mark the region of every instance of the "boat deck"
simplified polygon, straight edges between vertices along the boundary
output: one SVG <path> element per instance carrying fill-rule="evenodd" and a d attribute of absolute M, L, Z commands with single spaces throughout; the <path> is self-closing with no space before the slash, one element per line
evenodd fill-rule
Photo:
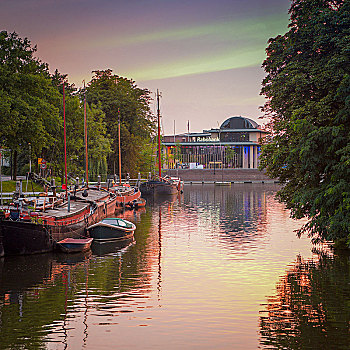
<path fill-rule="evenodd" d="M 76 194 L 77 199 L 70 199 L 70 210 L 68 213 L 68 202 L 64 201 L 63 203 L 58 205 L 53 208 L 50 207 L 49 197 L 36 197 L 37 203 L 42 205 L 45 199 L 46 203 L 45 212 L 41 209 L 35 211 L 42 217 L 51 217 L 60 218 L 70 216 L 78 213 L 84 210 L 91 205 L 91 202 L 95 202 L 97 203 L 109 199 L 109 195 L 108 191 L 91 188 L 88 191 L 88 196 L 83 198 L 82 194 L 82 190 L 78 190 Z M 3 206 L 3 209 L 8 209 L 8 206 Z M 65 195 L 61 192 L 61 196 Z"/>

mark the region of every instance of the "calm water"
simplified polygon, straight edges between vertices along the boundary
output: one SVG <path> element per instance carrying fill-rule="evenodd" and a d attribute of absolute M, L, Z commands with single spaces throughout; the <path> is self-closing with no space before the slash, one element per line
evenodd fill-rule
<path fill-rule="evenodd" d="M 135 242 L 125 248 L 114 244 L 93 245 L 92 253 L 83 255 L 48 254 L 0 259 L 0 349 L 252 349 L 348 349 L 350 345 L 349 331 L 350 317 L 350 265 L 348 256 L 333 256 L 324 249 L 315 252 L 307 238 L 297 239 L 294 232 L 302 223 L 291 220 L 288 213 L 274 198 L 277 187 L 273 185 L 256 185 L 246 184 L 229 187 L 187 186 L 182 196 L 163 201 L 149 201 L 145 211 L 125 213 L 125 217 L 136 223 Z"/>

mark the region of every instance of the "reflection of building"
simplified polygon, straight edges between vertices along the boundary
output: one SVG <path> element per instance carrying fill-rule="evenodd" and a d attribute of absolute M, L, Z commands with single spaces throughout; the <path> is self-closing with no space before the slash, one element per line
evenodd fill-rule
<path fill-rule="evenodd" d="M 251 119 L 239 116 L 233 116 L 224 121 L 218 129 L 203 130 L 203 133 L 190 133 L 168 136 L 164 136 L 163 143 L 166 147 L 167 163 L 168 168 L 175 168 L 179 166 L 207 168 L 257 168 L 259 161 L 260 146 L 259 141 L 267 132 L 261 129 L 258 124 Z"/>

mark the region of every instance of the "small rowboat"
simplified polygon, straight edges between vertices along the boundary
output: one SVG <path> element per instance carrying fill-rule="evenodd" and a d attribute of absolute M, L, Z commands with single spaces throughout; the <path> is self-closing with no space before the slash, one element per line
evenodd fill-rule
<path fill-rule="evenodd" d="M 57 244 L 62 251 L 68 253 L 74 253 L 86 251 L 90 249 L 91 244 L 93 240 L 93 238 L 76 239 L 72 238 L 67 238 L 57 242 Z"/>
<path fill-rule="evenodd" d="M 132 237 L 136 228 L 135 224 L 131 222 L 121 218 L 106 218 L 101 221 L 93 225 L 88 227 L 87 229 L 90 235 L 94 240 L 99 241 L 106 241 L 117 240 L 128 239 Z"/>
<path fill-rule="evenodd" d="M 137 208 L 145 207 L 146 203 L 146 200 L 140 197 L 140 198 L 134 200 L 127 203 L 126 206 L 130 208 L 131 209 L 139 209 Z"/>

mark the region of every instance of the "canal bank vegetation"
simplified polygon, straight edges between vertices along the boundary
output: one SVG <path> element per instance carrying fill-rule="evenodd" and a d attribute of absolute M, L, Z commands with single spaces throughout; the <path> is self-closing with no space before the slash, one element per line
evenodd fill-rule
<path fill-rule="evenodd" d="M 150 104 L 152 100 L 150 90 L 138 88 L 134 81 L 114 74 L 110 69 L 95 71 L 91 81 L 86 83 L 86 87 L 78 88 L 68 82 L 68 76 L 57 71 L 51 74 L 48 65 L 35 56 L 37 48 L 26 38 L 22 39 L 15 33 L 0 31 L 0 148 L 10 150 L 10 163 L 12 176 L 15 180 L 18 173 L 23 175 L 29 171 L 29 158 L 33 163 L 33 170 L 38 172 L 37 158 L 45 159 L 53 175 L 62 177 L 64 172 L 63 93 L 63 84 L 65 84 L 65 110 L 67 137 L 67 159 L 69 172 L 74 176 L 84 176 L 84 147 L 84 107 L 86 106 L 89 159 L 89 172 L 92 178 L 99 174 L 118 173 L 118 162 L 116 162 L 118 150 L 118 117 L 121 121 L 121 148 L 123 173 L 128 172 L 135 177 L 138 171 L 149 171 L 152 151 L 150 141 L 155 131 Z"/>
<path fill-rule="evenodd" d="M 44 191 L 44 189 L 42 185 L 36 183 L 31 180 L 27 181 L 24 181 L 23 184 L 23 189 L 25 189 L 30 192 L 40 192 Z M 2 191 L 5 192 L 14 192 L 16 189 L 16 181 L 9 180 L 11 181 L 3 181 L 2 184 Z"/>
<path fill-rule="evenodd" d="M 293 0 L 291 5 L 289 30 L 286 34 L 270 39 L 267 49 L 267 57 L 263 64 L 266 73 L 261 92 L 267 99 L 263 111 L 268 118 L 269 136 L 265 139 L 261 157 L 261 169 L 266 169 L 268 174 L 274 178 L 278 177 L 283 186 L 278 195 L 291 211 L 293 217 L 297 219 L 305 217 L 310 220 L 298 231 L 299 235 L 306 233 L 316 241 L 320 240 L 335 241 L 339 239 L 350 243 L 350 67 L 349 43 L 350 27 L 350 2 L 341 0 Z"/>

